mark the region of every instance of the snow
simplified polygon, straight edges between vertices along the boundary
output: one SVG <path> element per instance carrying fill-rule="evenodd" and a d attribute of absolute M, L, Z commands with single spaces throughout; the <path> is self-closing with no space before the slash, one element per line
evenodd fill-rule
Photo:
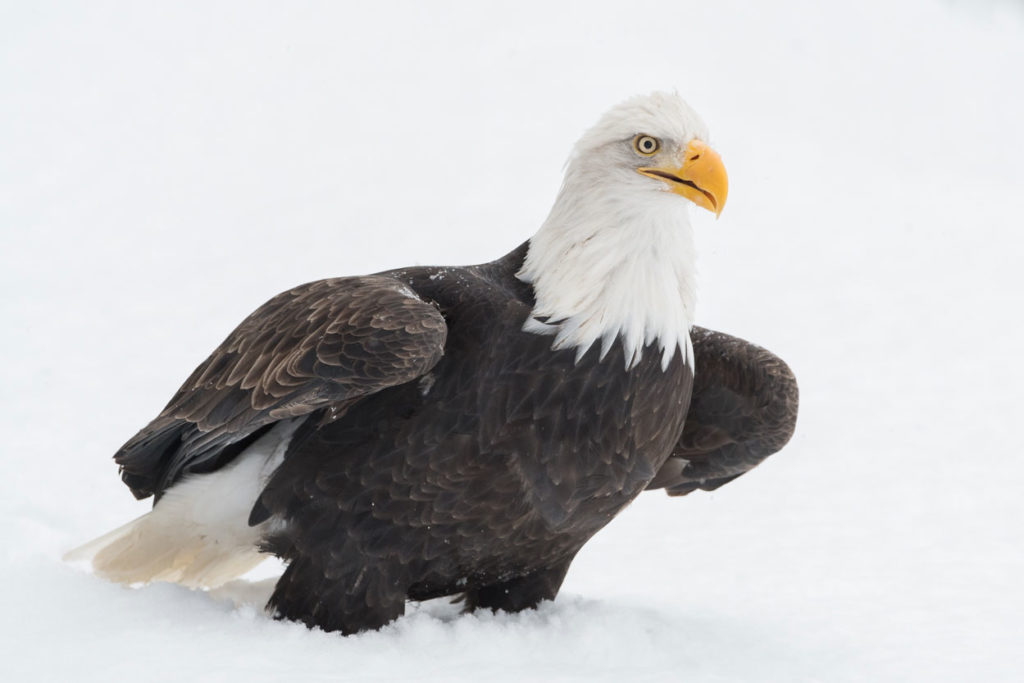
<path fill-rule="evenodd" d="M 6 680 L 353 680 L 1014 681 L 1022 679 L 1023 472 L 1017 427 L 1022 399 L 1024 167 L 1024 10 L 1018 2 L 650 3 L 383 4 L 358 8 L 326 3 L 3 3 L 0 7 L 0 295 L 2 379 L 0 653 Z M 124 590 L 59 562 L 61 553 L 146 511 L 119 482 L 109 455 L 159 410 L 192 368 L 252 309 L 277 292 L 311 279 L 418 263 L 477 263 L 507 252 L 539 227 L 557 190 L 562 164 L 575 138 L 612 104 L 634 93 L 675 87 L 701 112 L 730 173 L 730 200 L 720 220 L 694 211 L 700 259 L 699 323 L 758 341 L 786 358 L 802 383 L 801 420 L 793 442 L 759 469 L 718 491 L 675 499 L 647 493 L 583 549 L 557 601 L 520 615 L 463 615 L 445 602 L 427 603 L 381 632 L 345 638 L 270 620 L 259 611 L 265 583 L 214 596 L 167 585 Z"/>

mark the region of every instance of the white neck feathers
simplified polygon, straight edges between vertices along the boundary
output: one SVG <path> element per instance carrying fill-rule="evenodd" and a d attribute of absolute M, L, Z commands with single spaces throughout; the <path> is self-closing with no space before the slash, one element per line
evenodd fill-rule
<path fill-rule="evenodd" d="M 536 304 L 523 329 L 533 333 L 554 335 L 553 349 L 577 348 L 577 363 L 599 338 L 602 360 L 617 338 L 622 338 L 627 369 L 638 364 L 645 347 L 657 341 L 664 371 L 678 348 L 685 362 L 692 367 L 693 353 L 689 333 L 693 320 L 695 301 L 695 249 L 685 200 L 668 192 L 646 190 L 645 178 L 630 170 L 631 175 L 590 172 L 571 161 L 562 187 L 548 218 L 530 242 L 528 253 L 518 278 L 533 285 Z"/>

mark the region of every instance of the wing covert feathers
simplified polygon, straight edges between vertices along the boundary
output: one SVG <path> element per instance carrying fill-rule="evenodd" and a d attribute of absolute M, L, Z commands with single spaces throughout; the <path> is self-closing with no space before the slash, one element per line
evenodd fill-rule
<path fill-rule="evenodd" d="M 229 461 L 278 420 L 301 416 L 331 405 L 341 410 L 352 402 L 381 389 L 413 380 L 428 371 L 442 356 L 447 333 L 445 321 L 435 306 L 419 298 L 407 285 L 385 275 L 326 279 L 296 287 L 271 299 L 243 321 L 189 377 L 157 418 L 130 440 L 113 456 L 122 469 L 122 477 L 139 499 L 160 493 L 187 472 L 211 472 Z"/>
<path fill-rule="evenodd" d="M 753 468 L 788 442 L 795 430 L 799 400 L 799 392 L 794 374 L 785 362 L 767 350 L 736 337 L 694 326 L 691 332 L 696 357 L 693 395 L 681 438 L 648 489 L 665 488 L 668 495 L 684 495 L 698 489 L 714 490 Z"/>

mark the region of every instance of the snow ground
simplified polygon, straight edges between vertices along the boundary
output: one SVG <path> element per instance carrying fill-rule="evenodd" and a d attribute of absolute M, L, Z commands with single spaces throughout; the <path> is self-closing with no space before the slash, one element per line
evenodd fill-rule
<path fill-rule="evenodd" d="M 200 3 L 17 3 L 0 2 L 0 296 L 2 377 L 0 656 L 5 680 L 346 680 L 1014 681 L 1022 679 L 1022 462 L 1017 427 L 1022 399 L 1024 167 L 1024 8 L 1016 2 L 717 3 L 506 3 L 501 7 L 391 3 L 355 10 L 339 4 Z M 495 258 L 528 237 L 547 212 L 571 141 L 609 105 L 633 93 L 675 87 L 704 114 L 731 176 L 730 202 L 720 221 L 696 215 L 702 253 L 700 323 L 758 341 L 789 360 L 802 384 L 802 409 L 795 441 L 755 472 L 716 492 L 677 499 L 647 493 L 583 549 L 557 601 L 532 614 L 461 616 L 447 603 L 427 603 L 385 630 L 346 639 L 267 619 L 259 611 L 261 584 L 241 604 L 165 585 L 126 591 L 59 563 L 60 553 L 145 511 L 120 484 L 108 456 L 159 410 L 185 376 L 241 318 L 269 296 L 301 281 L 415 263 L 472 263 Z"/>

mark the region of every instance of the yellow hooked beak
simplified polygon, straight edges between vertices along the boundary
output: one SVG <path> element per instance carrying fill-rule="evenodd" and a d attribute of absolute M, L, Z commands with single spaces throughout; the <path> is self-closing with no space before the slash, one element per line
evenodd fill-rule
<path fill-rule="evenodd" d="M 720 155 L 703 142 L 695 139 L 688 144 L 685 153 L 685 160 L 681 166 L 643 167 L 636 169 L 640 174 L 666 181 L 671 191 L 684 197 L 699 206 L 713 212 L 719 216 L 726 202 L 728 191 L 728 179 Z"/>

